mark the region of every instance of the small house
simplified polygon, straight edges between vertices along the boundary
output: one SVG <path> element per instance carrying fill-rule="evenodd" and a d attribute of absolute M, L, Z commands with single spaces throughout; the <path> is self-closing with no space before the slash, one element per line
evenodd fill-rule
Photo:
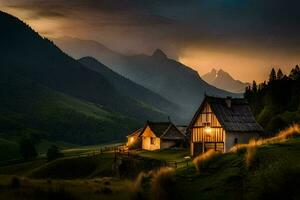
<path fill-rule="evenodd" d="M 141 140 L 140 136 L 143 129 L 144 128 L 140 128 L 136 130 L 131 133 L 127 136 L 127 141 L 126 146 L 130 148 L 141 148 Z"/>
<path fill-rule="evenodd" d="M 185 139 L 185 134 L 181 131 L 171 122 L 153 122 L 147 121 L 147 122 L 144 127 L 137 130 L 133 132 L 129 135 L 127 137 L 127 146 L 130 148 L 141 148 L 147 150 L 156 150 L 169 148 L 174 147 L 178 147 L 183 146 L 184 143 L 186 138 Z"/>
<path fill-rule="evenodd" d="M 142 149 L 148 150 L 152 150 L 167 149 L 167 148 L 183 146 L 185 139 L 185 134 L 178 129 L 172 122 L 150 122 L 148 121 L 143 130 L 141 134 L 142 142 Z"/>
<path fill-rule="evenodd" d="M 241 98 L 222 98 L 207 96 L 206 96 L 195 114 L 187 129 L 190 137 L 190 143 L 191 155 L 194 156 L 204 152 L 210 149 L 223 152 L 227 152 L 234 146 L 243 143 L 248 143 L 249 140 L 259 138 L 264 129 L 256 122 L 256 121 L 246 100 Z"/>

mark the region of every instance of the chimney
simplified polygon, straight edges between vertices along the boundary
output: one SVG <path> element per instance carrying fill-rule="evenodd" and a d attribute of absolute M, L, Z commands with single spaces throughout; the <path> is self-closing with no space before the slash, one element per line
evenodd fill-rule
<path fill-rule="evenodd" d="M 228 96 L 227 96 L 225 100 L 226 106 L 229 108 L 231 108 L 232 100 L 232 98 Z"/>
<path fill-rule="evenodd" d="M 169 115 L 168 118 L 168 122 L 171 122 L 171 119 Z"/>

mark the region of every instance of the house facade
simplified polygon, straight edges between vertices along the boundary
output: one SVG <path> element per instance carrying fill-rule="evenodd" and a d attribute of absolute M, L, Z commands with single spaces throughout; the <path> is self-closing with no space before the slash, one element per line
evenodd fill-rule
<path fill-rule="evenodd" d="M 138 141 L 140 141 L 140 148 L 151 151 L 156 150 L 165 149 L 173 147 L 178 147 L 183 146 L 184 143 L 186 138 L 184 133 L 179 130 L 172 122 L 152 122 L 148 121 L 144 127 L 138 130 L 127 136 L 128 140 L 127 145 L 129 147 L 133 144 L 137 144 Z"/>
<path fill-rule="evenodd" d="M 142 149 L 148 150 L 152 151 L 153 150 L 165 149 L 173 147 L 177 147 L 182 146 L 185 140 L 185 134 L 180 131 L 172 122 L 150 122 L 148 121 L 141 135 L 142 141 Z"/>
<path fill-rule="evenodd" d="M 130 148 L 141 148 L 141 140 L 140 136 L 143 129 L 144 128 L 140 128 L 136 130 L 131 133 L 127 136 L 127 141 L 126 146 Z"/>
<path fill-rule="evenodd" d="M 206 96 L 193 118 L 188 128 L 190 139 L 190 145 L 191 155 L 194 156 L 202 153 L 208 150 L 212 149 L 223 152 L 228 152 L 234 145 L 248 143 L 252 139 L 258 139 L 263 131 L 263 129 L 256 121 L 246 100 L 244 99 L 222 98 Z"/>

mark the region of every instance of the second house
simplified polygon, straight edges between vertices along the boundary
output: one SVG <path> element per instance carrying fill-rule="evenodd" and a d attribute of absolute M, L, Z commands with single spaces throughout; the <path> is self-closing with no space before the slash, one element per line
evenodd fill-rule
<path fill-rule="evenodd" d="M 156 150 L 165 149 L 173 147 L 182 147 L 185 141 L 185 134 L 178 129 L 172 122 L 153 122 L 147 121 L 146 125 L 141 129 L 138 132 L 138 136 L 134 138 L 132 137 L 128 137 L 129 141 L 127 142 L 135 142 L 129 140 L 137 140 L 137 139 L 141 140 L 141 148 L 145 150 L 151 150 L 149 151 Z"/>

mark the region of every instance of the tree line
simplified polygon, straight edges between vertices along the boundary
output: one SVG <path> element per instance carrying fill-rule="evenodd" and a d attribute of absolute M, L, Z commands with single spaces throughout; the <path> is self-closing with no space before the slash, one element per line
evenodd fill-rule
<path fill-rule="evenodd" d="M 252 85 L 247 87 L 245 91 L 244 96 L 248 101 L 253 112 L 257 120 L 265 129 L 268 134 L 271 134 L 288 126 L 294 123 L 300 123 L 300 69 L 297 64 L 294 68 L 292 68 L 289 74 L 284 74 L 280 68 L 276 71 L 273 67 L 270 73 L 268 80 L 262 83 L 258 84 L 254 81 L 253 81 Z"/>

